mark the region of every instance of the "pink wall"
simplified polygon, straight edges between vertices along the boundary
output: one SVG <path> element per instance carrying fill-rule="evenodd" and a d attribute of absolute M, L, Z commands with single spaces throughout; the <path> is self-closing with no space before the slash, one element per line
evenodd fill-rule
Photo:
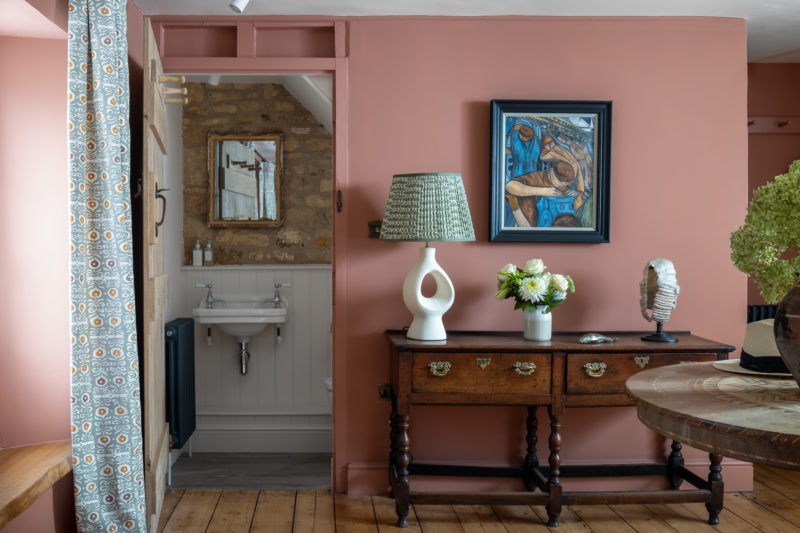
<path fill-rule="evenodd" d="M 0 259 L 0 294 L 3 302 L 0 311 L 0 447 L 10 447 L 69 438 L 70 408 L 69 398 L 70 376 L 68 293 L 67 147 L 66 138 L 66 41 L 0 37 L 0 72 L 11 73 L 0 78 L 0 242 L 3 250 Z M 30 509 L 11 522 L 4 531 L 49 531 L 72 524 L 71 511 L 67 509 L 72 493 L 70 483 L 66 482 L 49 491 Z"/>
<path fill-rule="evenodd" d="M 335 489 L 352 493 L 385 491 L 389 405 L 376 402 L 377 384 L 388 382 L 388 358 L 383 329 L 406 326 L 410 318 L 401 303 L 401 281 L 416 257 L 417 245 L 383 243 L 367 238 L 367 222 L 381 217 L 393 173 L 433 170 L 462 172 L 478 237 L 475 243 L 443 243 L 439 247 L 439 261 L 456 283 L 456 304 L 444 319 L 450 329 L 521 329 L 521 314 L 493 299 L 497 269 L 507 262 L 541 256 L 553 271 L 571 273 L 579 289 L 555 315 L 556 329 L 578 331 L 653 329 L 638 313 L 638 284 L 645 263 L 654 256 L 673 259 L 683 291 L 668 329 L 684 329 L 737 346 L 743 337 L 746 281 L 729 260 L 728 238 L 743 217 L 747 197 L 745 24 L 743 20 L 696 18 L 493 18 L 381 17 L 347 19 L 347 56 L 337 54 L 336 62 L 306 60 L 304 68 L 336 69 L 336 188 L 343 191 L 344 210 L 334 216 L 334 413 Z M 490 99 L 614 100 L 610 244 L 488 244 L 490 153 Z M 430 408 L 414 409 L 411 440 L 415 459 L 507 463 L 520 461 L 524 410 L 512 408 Z M 639 424 L 632 409 L 570 409 L 564 421 L 562 458 L 569 464 L 608 461 L 640 462 L 663 458 L 664 442 Z M 296 72 L 301 63 L 201 57 L 169 63 L 178 71 L 239 70 L 280 65 Z M 749 466 L 740 466 L 726 472 L 727 488 L 741 491 L 752 486 Z M 261 22 L 286 22 L 286 18 L 256 18 Z M 546 442 L 546 424 L 542 424 L 541 442 Z"/>
<path fill-rule="evenodd" d="M 54 23 L 61 29 L 66 31 L 68 26 L 68 2 L 64 0 L 26 0 L 26 2 L 35 8 L 46 17 Z"/>
<path fill-rule="evenodd" d="M 669 326 L 735 345 L 742 341 L 746 300 L 745 278 L 729 261 L 728 237 L 743 219 L 747 196 L 747 169 L 745 24 L 743 20 L 683 18 L 526 18 L 522 19 L 360 18 L 349 21 L 348 175 L 335 178 L 344 195 L 345 239 L 337 239 L 335 268 L 347 286 L 337 288 L 336 317 L 344 315 L 343 348 L 335 353 L 336 404 L 335 451 L 337 491 L 374 492 L 385 490 L 389 406 L 376 401 L 377 384 L 388 382 L 388 353 L 382 330 L 407 325 L 410 317 L 401 302 L 401 280 L 416 258 L 418 245 L 381 242 L 367 238 L 367 221 L 381 218 L 393 173 L 455 170 L 463 175 L 477 236 L 475 243 L 440 243 L 437 258 L 456 286 L 455 305 L 445 317 L 446 328 L 520 330 L 522 318 L 509 302 L 494 301 L 496 272 L 503 264 L 540 256 L 553 271 L 572 274 L 578 289 L 554 314 L 555 329 L 577 331 L 653 329 L 639 314 L 638 283 L 647 260 L 664 256 L 675 263 L 682 292 Z M 491 98 L 613 100 L 611 244 L 489 244 L 490 104 Z M 412 415 L 411 443 L 415 461 L 471 459 L 503 463 L 520 461 L 524 413 L 520 408 L 416 408 Z M 608 459 L 636 462 L 658 457 L 663 444 L 637 422 L 632 409 L 569 409 L 564 424 L 562 458 L 566 464 Z"/>
<path fill-rule="evenodd" d="M 800 64 L 776 63 L 772 64 L 748 64 L 748 116 L 785 117 L 800 117 L 800 99 L 797 95 L 797 88 L 800 84 Z M 752 190 L 772 180 L 775 176 L 786 172 L 790 163 L 800 158 L 800 135 L 760 134 L 752 134 L 748 136 L 749 152 L 749 188 Z M 755 284 L 748 280 L 748 303 L 752 305 L 762 305 L 763 301 Z"/>

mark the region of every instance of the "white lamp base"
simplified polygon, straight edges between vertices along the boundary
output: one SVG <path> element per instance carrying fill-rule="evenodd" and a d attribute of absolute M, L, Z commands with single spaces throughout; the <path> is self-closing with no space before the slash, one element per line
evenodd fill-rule
<path fill-rule="evenodd" d="M 437 263 L 435 259 L 435 248 L 425 246 L 420 251 L 418 261 L 406 276 L 403 286 L 403 300 L 414 318 L 407 332 L 407 338 L 418 340 L 446 340 L 446 332 L 442 322 L 442 315 L 449 310 L 454 300 L 454 289 L 451 281 L 447 275 Z M 436 293 L 429 298 L 422 295 L 421 288 L 423 280 L 429 273 L 436 282 Z"/>

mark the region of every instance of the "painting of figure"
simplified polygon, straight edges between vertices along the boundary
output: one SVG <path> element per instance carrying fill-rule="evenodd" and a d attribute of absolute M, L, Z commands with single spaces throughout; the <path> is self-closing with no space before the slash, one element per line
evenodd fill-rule
<path fill-rule="evenodd" d="M 493 145 L 492 240 L 600 242 L 607 242 L 608 164 L 610 138 L 610 102 L 495 101 L 493 105 Z"/>

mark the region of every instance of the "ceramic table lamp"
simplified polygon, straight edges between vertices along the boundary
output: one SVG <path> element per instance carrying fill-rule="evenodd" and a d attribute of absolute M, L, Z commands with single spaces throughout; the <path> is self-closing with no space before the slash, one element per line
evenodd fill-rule
<path fill-rule="evenodd" d="M 426 242 L 420 251 L 418 260 L 406 277 L 403 286 L 403 300 L 414 318 L 407 332 L 407 338 L 419 340 L 446 340 L 446 332 L 442 322 L 442 315 L 453 305 L 454 291 L 451 280 L 435 260 L 435 249 L 427 244 L 432 241 L 474 241 L 475 237 L 464 187 L 460 174 L 452 173 L 420 173 L 394 175 L 380 232 L 380 239 L 384 241 L 407 241 Z M 436 291 L 432 297 L 424 297 L 421 291 L 423 279 L 430 274 L 436 283 Z"/>

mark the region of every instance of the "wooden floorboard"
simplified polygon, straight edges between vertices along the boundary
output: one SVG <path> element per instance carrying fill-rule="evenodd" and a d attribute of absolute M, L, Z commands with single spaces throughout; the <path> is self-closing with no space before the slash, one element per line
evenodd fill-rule
<path fill-rule="evenodd" d="M 800 525 L 800 505 L 797 504 L 797 499 L 792 500 L 780 493 L 758 482 L 755 482 L 755 491 L 752 493 L 745 493 L 744 496 L 751 499 L 773 513 L 795 525 Z"/>
<path fill-rule="evenodd" d="M 158 533 L 161 533 L 164 529 L 176 506 L 183 495 L 184 489 L 178 490 L 170 490 L 165 496 L 159 521 L 157 528 Z"/>
<path fill-rule="evenodd" d="M 371 496 L 357 496 L 335 495 L 335 507 L 336 533 L 365 533 L 377 531 L 377 521 L 375 517 Z"/>
<path fill-rule="evenodd" d="M 255 510 L 250 531 L 253 533 L 292 533 L 294 516 L 296 492 L 287 490 L 281 490 L 277 491 L 261 491 L 258 500 Z"/>
<path fill-rule="evenodd" d="M 578 518 L 588 526 L 596 533 L 636 533 L 636 530 L 630 525 L 620 520 L 620 518 L 608 505 L 574 505 L 570 508 L 576 513 Z"/>
<path fill-rule="evenodd" d="M 412 506 L 408 515 L 409 528 L 397 528 L 394 500 L 385 496 L 360 496 L 334 495 L 325 490 L 172 490 L 166 495 L 158 529 L 166 533 L 184 532 L 315 533 L 546 533 L 701 533 L 705 532 L 724 533 L 800 533 L 800 472 L 755 466 L 754 493 L 726 493 L 719 526 L 711 526 L 706 523 L 708 516 L 704 504 L 588 505 L 565 506 L 559 518 L 559 528 L 546 527 L 547 515 L 543 506 L 425 505 Z"/>
<path fill-rule="evenodd" d="M 738 516 L 745 520 L 759 530 L 778 533 L 800 533 L 800 528 L 794 525 L 752 500 L 741 494 L 728 494 L 725 498 L 725 506 L 729 512 Z M 720 515 L 721 524 L 724 517 L 725 509 Z"/>
<path fill-rule="evenodd" d="M 446 505 L 416 505 L 414 508 L 417 520 L 421 529 L 425 533 L 465 533 L 452 506 Z"/>
<path fill-rule="evenodd" d="M 610 507 L 624 522 L 635 530 L 640 533 L 673 533 L 677 530 L 672 527 L 657 514 L 652 511 L 644 505 L 612 505 Z"/>
<path fill-rule="evenodd" d="M 222 492 L 221 490 L 198 489 L 186 489 L 165 526 L 164 533 L 171 533 L 195 531 L 206 531 Z"/>
<path fill-rule="evenodd" d="M 316 500 L 314 527 L 312 533 L 335 533 L 335 513 L 334 496 L 329 491 L 315 490 Z"/>
<path fill-rule="evenodd" d="M 502 524 L 509 533 L 545 533 L 549 532 L 549 528 L 539 520 L 537 515 L 530 506 L 496 505 L 494 509 Z"/>
<path fill-rule="evenodd" d="M 227 490 L 222 493 L 208 527 L 205 533 L 249 533 L 255 509 L 259 496 L 259 492 L 250 490 Z"/>
<path fill-rule="evenodd" d="M 454 505 L 453 507 L 460 523 L 465 533 L 506 533 L 507 531 L 491 506 L 477 505 Z"/>

